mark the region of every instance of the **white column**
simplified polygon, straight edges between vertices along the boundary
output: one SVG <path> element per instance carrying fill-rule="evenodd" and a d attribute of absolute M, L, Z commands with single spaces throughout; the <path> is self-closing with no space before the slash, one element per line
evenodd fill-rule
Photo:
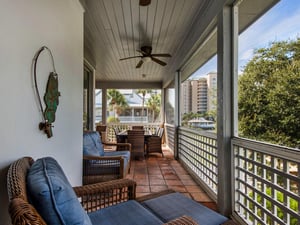
<path fill-rule="evenodd" d="M 106 116 L 107 108 L 107 90 L 106 88 L 102 88 L 102 124 L 106 124 L 106 120 L 107 120 Z"/>
<path fill-rule="evenodd" d="M 225 6 L 218 16 L 218 39 L 217 43 L 218 49 L 217 51 L 218 55 L 218 68 L 217 91 L 218 89 L 217 96 L 218 105 L 217 114 L 217 133 L 218 149 L 217 147 L 218 155 L 218 187 L 217 202 L 219 211 L 224 215 L 229 216 L 232 212 L 232 193 L 231 186 L 232 182 L 231 153 L 231 139 L 234 134 L 234 123 L 235 118 L 234 113 L 235 105 L 234 96 L 236 98 L 234 89 L 238 87 L 234 86 L 235 75 L 234 71 L 236 60 L 234 60 L 235 45 L 233 43 L 237 42 L 237 38 L 234 34 L 233 13 L 232 7 Z"/>
<path fill-rule="evenodd" d="M 180 117 L 180 89 L 181 75 L 180 71 L 176 71 L 175 78 L 175 109 L 174 116 L 175 116 L 174 120 L 175 124 L 174 143 L 174 157 L 177 158 L 178 158 L 178 129 L 181 124 Z"/>

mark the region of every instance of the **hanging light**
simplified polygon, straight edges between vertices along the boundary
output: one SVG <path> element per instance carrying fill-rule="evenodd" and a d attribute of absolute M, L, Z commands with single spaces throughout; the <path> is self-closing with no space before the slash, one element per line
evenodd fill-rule
<path fill-rule="evenodd" d="M 149 56 L 144 56 L 146 57 L 142 57 L 142 61 L 145 63 L 150 62 L 151 61 L 151 57 Z"/>

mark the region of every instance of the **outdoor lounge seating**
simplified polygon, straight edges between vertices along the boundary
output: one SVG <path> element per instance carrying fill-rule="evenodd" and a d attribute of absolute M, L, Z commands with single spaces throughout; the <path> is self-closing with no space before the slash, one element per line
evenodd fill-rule
<path fill-rule="evenodd" d="M 88 225 L 92 224 L 119 225 L 140 225 L 175 224 L 190 225 L 194 224 L 209 225 L 217 225 L 230 222 L 227 218 L 181 194 L 168 190 L 137 198 L 136 197 L 136 184 L 133 180 L 123 179 L 76 187 L 72 188 L 65 175 L 62 169 L 55 159 L 48 157 L 41 158 L 35 161 L 30 157 L 23 157 L 10 165 L 7 177 L 7 185 L 9 200 L 9 211 L 13 225 L 20 224 L 25 224 L 29 225 L 38 224 L 81 224 Z"/>
<path fill-rule="evenodd" d="M 102 143 L 99 133 L 96 131 L 92 131 L 90 132 L 85 132 L 83 135 L 83 184 L 88 184 L 106 181 L 116 179 L 125 178 L 130 171 L 131 153 L 131 145 L 128 143 Z M 116 151 L 105 151 L 103 145 L 108 146 L 123 146 L 122 152 L 117 149 Z M 125 147 L 127 150 L 123 150 Z"/>

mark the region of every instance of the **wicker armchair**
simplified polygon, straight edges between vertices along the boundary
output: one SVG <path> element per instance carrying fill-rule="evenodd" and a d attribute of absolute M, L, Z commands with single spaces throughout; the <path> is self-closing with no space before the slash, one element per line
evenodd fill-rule
<path fill-rule="evenodd" d="M 94 183 L 107 181 L 115 179 L 120 179 L 125 178 L 130 171 L 131 159 L 130 161 L 131 149 L 131 144 L 127 143 L 110 143 L 106 142 L 102 143 L 98 132 L 85 132 L 83 140 L 84 149 L 83 162 L 83 184 L 90 184 Z M 97 150 L 105 147 L 103 146 L 117 146 L 116 151 L 102 149 L 103 154 L 95 153 L 97 154 L 86 154 L 85 149 Z M 119 151 L 119 147 L 122 146 L 122 150 Z"/>
<path fill-rule="evenodd" d="M 9 199 L 9 212 L 12 225 L 46 225 L 46 222 L 32 204 L 28 201 L 26 179 L 28 171 L 33 163 L 35 161 L 30 157 L 24 157 L 10 164 L 7 176 L 7 187 Z M 74 187 L 73 189 L 85 211 L 89 212 L 93 212 L 101 210 L 107 207 L 131 200 L 135 199 L 139 201 L 142 201 L 146 199 L 151 199 L 151 197 L 157 197 L 171 192 L 173 191 L 166 191 L 152 195 L 150 195 L 146 198 L 140 199 L 136 199 L 136 184 L 134 181 L 125 179 L 111 181 L 83 186 Z M 167 223 L 164 225 L 197 225 L 197 223 L 191 218 L 187 216 L 183 216 Z"/>

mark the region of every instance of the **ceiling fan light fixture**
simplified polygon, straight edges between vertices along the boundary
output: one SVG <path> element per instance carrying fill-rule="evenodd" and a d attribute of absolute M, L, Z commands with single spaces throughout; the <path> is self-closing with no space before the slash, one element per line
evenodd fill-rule
<path fill-rule="evenodd" d="M 151 57 L 147 56 L 143 57 L 142 58 L 143 62 L 146 63 L 151 61 Z"/>

